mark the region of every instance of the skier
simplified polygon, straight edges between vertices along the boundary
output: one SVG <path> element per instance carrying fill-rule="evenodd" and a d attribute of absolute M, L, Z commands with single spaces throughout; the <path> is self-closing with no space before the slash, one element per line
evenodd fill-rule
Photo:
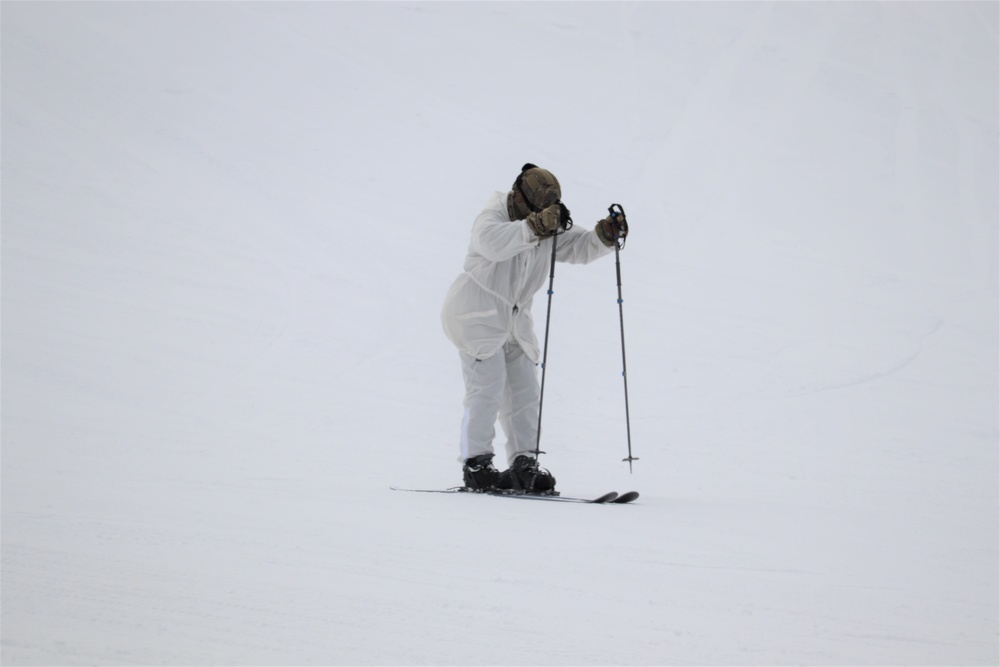
<path fill-rule="evenodd" d="M 571 227 L 568 209 L 562 204 L 560 183 L 550 171 L 526 163 L 509 191 L 494 193 L 473 224 L 464 270 L 449 289 L 442 311 L 442 324 L 449 339 L 458 347 L 465 384 L 464 411 L 460 436 L 460 455 L 465 485 L 474 490 L 513 489 L 544 493 L 554 492 L 555 478 L 538 464 L 534 454 L 537 444 L 540 388 L 535 370 L 541 356 L 531 317 L 532 297 L 545 283 L 556 235 L 556 259 L 563 262 L 588 263 L 609 253 L 623 233 L 620 224 L 611 216 L 598 222 L 593 231 Z M 495 426 L 498 416 L 506 438 L 507 470 L 501 473 L 493 466 Z"/>

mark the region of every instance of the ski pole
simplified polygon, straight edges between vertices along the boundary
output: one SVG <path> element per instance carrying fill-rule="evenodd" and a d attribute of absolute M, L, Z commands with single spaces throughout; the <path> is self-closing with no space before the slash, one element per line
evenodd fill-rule
<path fill-rule="evenodd" d="M 627 373 L 624 327 L 620 251 L 624 246 L 628 233 L 627 220 L 622 206 L 618 204 L 612 204 L 609 208 L 609 212 L 613 220 L 618 226 L 620 235 L 616 241 L 615 248 L 615 260 L 617 283 L 621 339 L 624 392 L 628 450 L 628 456 L 623 461 L 629 461 L 630 475 L 632 472 L 632 462 L 639 459 L 632 455 Z"/>
<path fill-rule="evenodd" d="M 543 352 L 537 429 L 536 434 L 536 447 L 534 451 L 536 462 L 542 452 L 540 448 L 540 443 L 544 393 L 547 364 L 547 355 L 551 314 L 554 278 L 556 259 L 557 241 L 558 235 L 571 228 L 573 224 L 568 209 L 558 201 L 561 209 L 561 215 L 560 226 L 562 231 L 558 232 L 552 236 L 552 249 L 550 263 L 549 283 L 547 292 L 548 296 Z"/>
<path fill-rule="evenodd" d="M 543 404 L 547 363 L 547 354 L 553 290 L 555 262 L 556 262 L 556 252 L 557 236 L 553 236 L 548 291 L 548 300 L 542 362 L 542 369 L 540 385 L 539 407 L 538 422 L 536 434 L 536 440 L 535 457 L 537 461 L 541 453 L 540 444 Z"/>

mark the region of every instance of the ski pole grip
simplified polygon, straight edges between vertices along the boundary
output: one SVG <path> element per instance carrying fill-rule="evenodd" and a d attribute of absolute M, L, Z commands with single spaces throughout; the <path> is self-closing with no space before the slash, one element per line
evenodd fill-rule
<path fill-rule="evenodd" d="M 619 238 L 617 239 L 619 248 L 623 248 L 626 239 L 628 235 L 628 228 L 627 219 L 623 207 L 619 204 L 611 204 L 608 209 L 610 216 L 617 226 L 620 234 Z"/>

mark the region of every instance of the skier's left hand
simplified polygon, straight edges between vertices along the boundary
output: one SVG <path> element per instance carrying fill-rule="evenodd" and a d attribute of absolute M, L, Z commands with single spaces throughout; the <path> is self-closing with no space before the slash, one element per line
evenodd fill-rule
<path fill-rule="evenodd" d="M 616 217 L 610 215 L 596 223 L 595 231 L 600 239 L 607 247 L 614 247 L 624 235 L 622 226 Z"/>

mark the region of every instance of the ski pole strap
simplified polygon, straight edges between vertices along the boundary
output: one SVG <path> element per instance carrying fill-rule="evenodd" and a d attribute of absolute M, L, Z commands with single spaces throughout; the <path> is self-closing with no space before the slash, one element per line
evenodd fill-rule
<path fill-rule="evenodd" d="M 560 226 L 563 231 L 567 231 L 574 225 L 569 210 L 561 200 L 557 202 L 557 203 L 560 208 Z"/>
<path fill-rule="evenodd" d="M 619 204 L 612 204 L 609 208 L 609 213 L 616 228 L 617 235 L 616 244 L 619 249 L 623 249 L 625 245 L 625 241 L 628 235 L 628 228 L 627 219 L 623 207 Z"/>

